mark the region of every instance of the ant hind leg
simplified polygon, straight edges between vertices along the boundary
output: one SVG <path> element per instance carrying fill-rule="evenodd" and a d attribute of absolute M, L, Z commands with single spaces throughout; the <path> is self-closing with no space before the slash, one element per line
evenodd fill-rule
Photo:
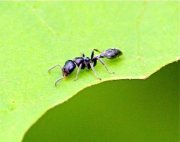
<path fill-rule="evenodd" d="M 102 53 L 97 49 L 93 49 L 93 51 L 91 53 L 91 61 L 94 57 L 94 51 L 99 52 L 97 53 Z"/>
<path fill-rule="evenodd" d="M 115 72 L 113 72 L 109 71 L 108 67 L 107 66 L 103 60 L 99 58 L 98 59 L 100 62 L 105 68 L 108 72 L 108 73 L 113 74 L 115 74 Z"/>

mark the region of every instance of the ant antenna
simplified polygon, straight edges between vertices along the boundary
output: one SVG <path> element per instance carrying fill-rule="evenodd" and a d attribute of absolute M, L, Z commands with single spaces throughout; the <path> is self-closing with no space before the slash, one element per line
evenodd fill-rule
<path fill-rule="evenodd" d="M 63 77 L 59 78 L 57 81 L 56 79 L 55 85 L 57 88 L 57 84 L 65 77 Z"/>
<path fill-rule="evenodd" d="M 57 67 L 59 67 L 61 69 L 63 68 L 58 64 L 54 66 L 49 69 L 48 70 L 49 74 L 51 71 L 52 70 Z"/>

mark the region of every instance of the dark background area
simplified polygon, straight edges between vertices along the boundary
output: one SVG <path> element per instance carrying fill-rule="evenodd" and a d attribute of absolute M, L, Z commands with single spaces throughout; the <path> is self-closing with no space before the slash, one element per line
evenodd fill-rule
<path fill-rule="evenodd" d="M 146 80 L 124 80 L 105 82 L 101 84 L 87 88 L 65 103 L 50 110 L 32 126 L 30 130 L 26 134 L 24 138 L 24 142 L 121 142 L 178 142 L 179 130 L 179 95 L 180 89 L 179 82 L 180 78 L 179 73 L 179 63 L 175 63 L 168 65 L 156 73 Z"/>

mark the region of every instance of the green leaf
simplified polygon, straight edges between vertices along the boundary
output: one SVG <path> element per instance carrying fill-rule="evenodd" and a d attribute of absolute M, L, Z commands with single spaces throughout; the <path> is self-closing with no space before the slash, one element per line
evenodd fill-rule
<path fill-rule="evenodd" d="M 149 78 L 145 80 L 122 80 L 105 82 L 88 88 L 79 93 L 69 101 L 55 107 L 44 114 L 27 132 L 24 137 L 23 142 L 96 142 L 178 142 L 179 138 L 179 92 L 179 80 L 177 76 L 179 75 L 178 67 L 180 67 L 180 62 L 170 64 L 154 74 Z"/>
<path fill-rule="evenodd" d="M 178 29 L 178 2 L 138 2 L 134 3 L 130 2 L 39 2 L 0 2 L 0 66 L 0 125 L 0 142 L 20 142 L 24 134 L 31 125 L 49 109 L 67 100 L 86 87 L 109 80 L 126 79 L 141 79 L 146 78 L 167 64 L 179 60 L 180 55 L 178 37 L 179 32 Z M 99 63 L 95 68 L 98 74 L 103 79 L 100 81 L 96 79 L 91 71 L 85 71 L 80 72 L 79 81 L 74 82 L 75 72 L 66 79 L 61 82 L 58 87 L 54 87 L 54 82 L 61 74 L 58 69 L 50 74 L 47 73 L 48 68 L 57 63 L 63 65 L 66 60 L 79 56 L 83 52 L 89 57 L 92 49 L 96 48 L 102 51 L 112 47 L 119 47 L 123 52 L 123 56 L 116 60 L 105 60 L 110 70 L 115 71 L 115 75 L 108 74 L 104 68 Z"/>

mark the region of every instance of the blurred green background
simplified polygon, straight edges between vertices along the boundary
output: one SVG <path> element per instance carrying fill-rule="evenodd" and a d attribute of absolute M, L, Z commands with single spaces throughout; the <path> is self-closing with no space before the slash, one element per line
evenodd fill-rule
<path fill-rule="evenodd" d="M 25 136 L 24 142 L 121 142 L 178 142 L 179 130 L 179 86 L 179 70 L 180 62 L 168 65 L 156 73 L 146 80 L 123 80 L 107 82 L 87 88 L 65 103 L 50 110 L 36 123 L 32 127 Z"/>

